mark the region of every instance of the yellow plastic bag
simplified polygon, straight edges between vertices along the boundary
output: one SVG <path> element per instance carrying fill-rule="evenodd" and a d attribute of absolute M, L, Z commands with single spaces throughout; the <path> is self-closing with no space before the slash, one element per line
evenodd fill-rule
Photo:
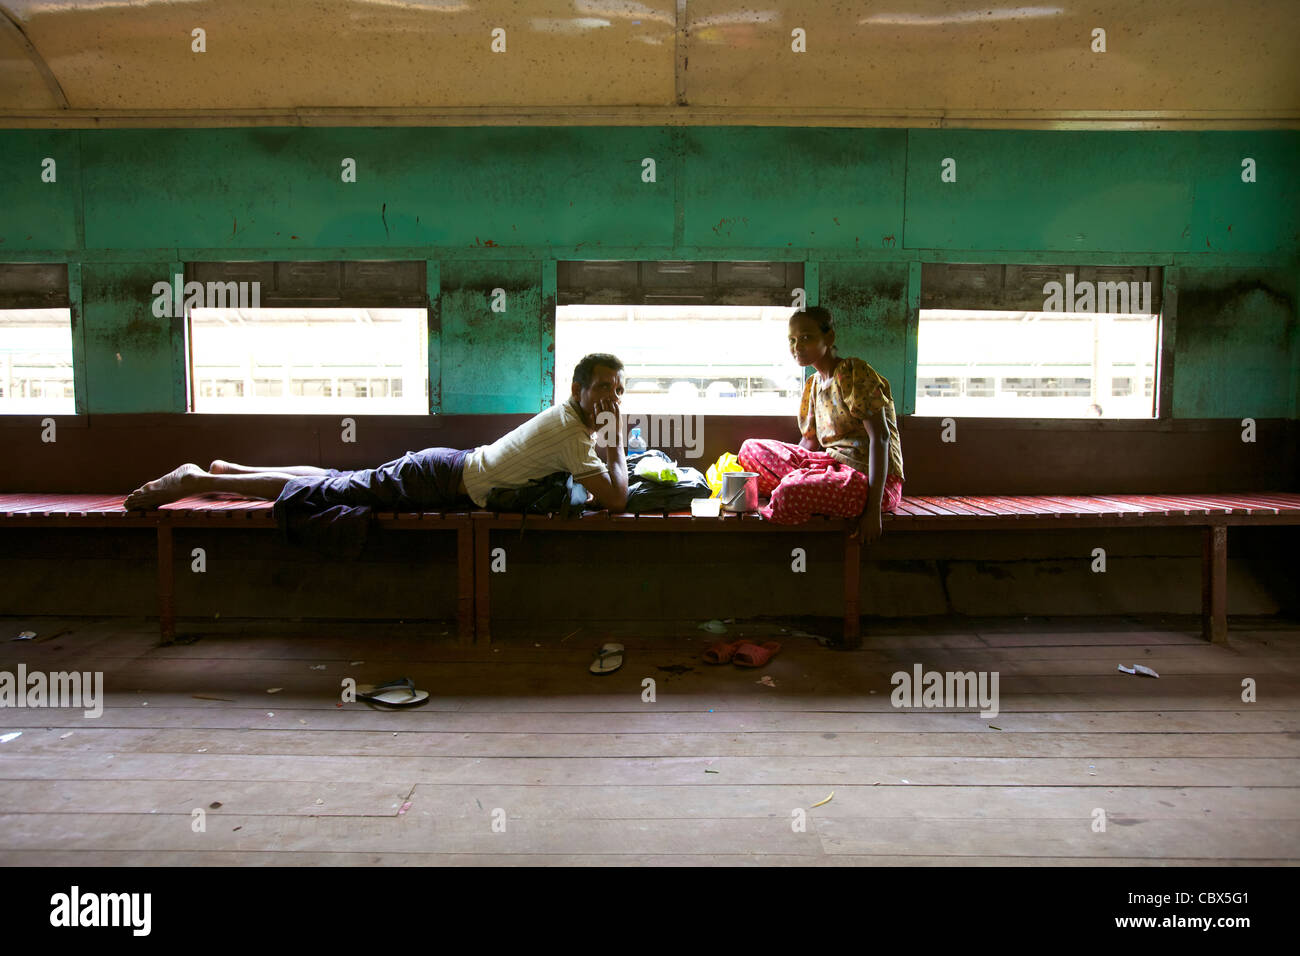
<path fill-rule="evenodd" d="M 721 455 L 715 463 L 709 466 L 706 473 L 706 480 L 712 492 L 711 497 L 715 498 L 720 497 L 723 484 L 723 476 L 728 472 L 743 471 L 736 454 L 728 452 Z"/>

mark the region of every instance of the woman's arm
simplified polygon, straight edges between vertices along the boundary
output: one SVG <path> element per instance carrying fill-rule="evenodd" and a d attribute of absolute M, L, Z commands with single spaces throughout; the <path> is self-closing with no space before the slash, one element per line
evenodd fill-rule
<path fill-rule="evenodd" d="M 884 487 L 889 461 L 889 430 L 884 408 L 882 407 L 863 420 L 869 439 L 869 486 L 866 503 L 853 536 L 862 538 L 863 543 L 870 544 L 883 534 L 881 511 Z"/>
<path fill-rule="evenodd" d="M 822 447 L 815 437 L 803 436 L 798 445 L 808 451 L 820 451 Z"/>

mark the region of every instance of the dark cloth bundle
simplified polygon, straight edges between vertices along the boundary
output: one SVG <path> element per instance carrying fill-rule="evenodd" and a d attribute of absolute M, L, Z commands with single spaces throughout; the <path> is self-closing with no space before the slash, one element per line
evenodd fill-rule
<path fill-rule="evenodd" d="M 493 488 L 489 494 L 486 503 L 487 509 L 496 512 L 531 514 L 558 514 L 563 518 L 568 518 L 572 512 L 581 515 L 587 499 L 587 491 L 581 483 L 575 481 L 570 473 L 559 471 L 538 479 L 534 479 L 521 488 L 513 489 Z"/>
<path fill-rule="evenodd" d="M 680 511 L 689 510 L 692 499 L 710 497 L 712 493 L 704 476 L 697 469 L 676 465 L 679 479 L 676 483 L 666 483 L 635 474 L 636 467 L 644 458 L 653 457 L 662 460 L 666 466 L 672 462 L 669 456 L 657 449 L 651 449 L 645 452 L 632 455 L 627 457 L 629 493 L 626 511 L 636 513 L 658 511 Z"/>

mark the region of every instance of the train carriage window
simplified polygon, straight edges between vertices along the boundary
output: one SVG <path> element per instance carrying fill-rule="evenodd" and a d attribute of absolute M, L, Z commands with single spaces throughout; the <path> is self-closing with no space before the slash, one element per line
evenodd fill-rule
<path fill-rule="evenodd" d="M 558 263 L 555 341 L 555 401 L 562 402 L 570 393 L 571 370 L 588 352 L 610 352 L 624 361 L 627 386 L 623 409 L 632 414 L 726 414 L 787 415 L 800 398 L 804 375 L 787 352 L 786 334 L 792 290 L 803 285 L 803 264 L 776 262 L 631 262 L 589 261 Z"/>
<path fill-rule="evenodd" d="M 63 264 L 26 264 L 0 264 L 0 414 L 75 414 L 72 329 L 67 266 Z"/>
<path fill-rule="evenodd" d="M 1148 267 L 951 265 L 923 265 L 916 380 L 916 414 L 926 416 L 1154 419 L 1156 411 L 1161 270 Z"/>
<path fill-rule="evenodd" d="M 299 413 L 428 414 L 428 312 L 422 263 L 201 263 L 190 267 L 186 279 L 225 293 L 226 302 L 187 306 L 191 410 L 200 413 Z"/>

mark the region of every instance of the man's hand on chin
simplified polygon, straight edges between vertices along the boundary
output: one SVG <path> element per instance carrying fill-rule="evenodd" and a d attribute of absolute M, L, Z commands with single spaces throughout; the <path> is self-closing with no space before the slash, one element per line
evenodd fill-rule
<path fill-rule="evenodd" d="M 622 441 L 622 435 L 620 415 L 621 411 L 620 404 L 617 400 L 597 400 L 593 406 L 592 430 L 599 433 L 606 426 L 606 422 L 602 421 L 602 413 L 609 412 L 613 417 L 613 424 L 615 431 L 616 441 L 611 447 L 621 447 Z"/>

